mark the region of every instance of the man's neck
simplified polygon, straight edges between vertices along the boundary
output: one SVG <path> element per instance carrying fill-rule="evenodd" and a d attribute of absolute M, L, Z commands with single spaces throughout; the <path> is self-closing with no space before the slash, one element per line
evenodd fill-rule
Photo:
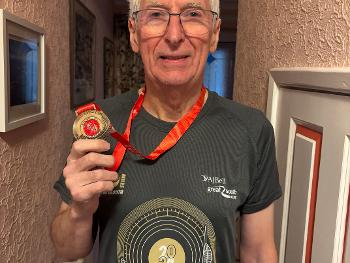
<path fill-rule="evenodd" d="M 143 104 L 144 109 L 149 113 L 155 117 L 168 122 L 178 122 L 183 116 L 189 112 L 200 96 L 201 86 L 199 85 L 196 87 L 160 87 L 158 86 L 146 87 L 146 93 L 145 98 Z"/>

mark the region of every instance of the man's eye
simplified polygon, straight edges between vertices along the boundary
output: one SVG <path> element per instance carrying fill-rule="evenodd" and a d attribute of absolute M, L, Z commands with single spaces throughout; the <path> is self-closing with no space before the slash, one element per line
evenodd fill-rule
<path fill-rule="evenodd" d="M 158 12 L 153 12 L 149 15 L 152 17 L 158 17 L 162 15 Z"/>
<path fill-rule="evenodd" d="M 198 12 L 194 11 L 193 10 L 190 14 L 190 16 L 195 17 L 200 16 L 200 14 Z"/>
<path fill-rule="evenodd" d="M 185 11 L 183 15 L 186 17 L 194 17 L 192 18 L 198 17 L 202 17 L 203 15 L 203 11 L 199 10 L 187 10 L 189 11 Z"/>
<path fill-rule="evenodd" d="M 157 11 L 153 11 L 149 13 L 149 17 L 152 18 L 161 18 L 165 16 L 163 12 Z"/>

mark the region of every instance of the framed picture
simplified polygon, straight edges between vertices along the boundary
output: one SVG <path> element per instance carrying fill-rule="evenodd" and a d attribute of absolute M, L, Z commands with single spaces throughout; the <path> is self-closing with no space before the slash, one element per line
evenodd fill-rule
<path fill-rule="evenodd" d="M 114 17 L 114 35 L 115 53 L 119 55 L 115 57 L 114 63 L 114 78 L 115 94 L 120 94 L 128 91 L 134 89 L 138 89 L 144 85 L 144 68 L 142 60 L 140 55 L 133 52 L 130 43 L 130 37 L 128 27 L 128 14 L 121 15 L 117 13 Z"/>
<path fill-rule="evenodd" d="M 72 0 L 70 3 L 70 18 L 71 30 L 70 34 L 71 66 L 71 108 L 73 109 L 94 100 L 95 96 L 95 59 L 96 33 L 95 16 L 78 0 Z"/>
<path fill-rule="evenodd" d="M 33 24 L 23 19 L 17 17 L 4 10 L 0 9 L 0 101 L 0 132 L 6 132 L 45 118 L 46 114 L 45 109 L 45 43 L 44 30 L 40 27 Z"/>
<path fill-rule="evenodd" d="M 114 71 L 114 46 L 113 41 L 107 38 L 104 38 L 104 97 L 107 98 L 115 95 L 114 92 L 114 75 L 113 77 Z"/>

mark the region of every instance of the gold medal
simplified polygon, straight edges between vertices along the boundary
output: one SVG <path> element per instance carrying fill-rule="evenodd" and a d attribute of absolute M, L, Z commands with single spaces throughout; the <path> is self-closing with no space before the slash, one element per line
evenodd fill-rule
<path fill-rule="evenodd" d="M 73 134 L 76 140 L 81 139 L 97 139 L 104 138 L 111 130 L 111 125 L 110 121 L 106 115 L 100 110 L 91 109 L 80 113 L 77 117 L 73 125 Z"/>

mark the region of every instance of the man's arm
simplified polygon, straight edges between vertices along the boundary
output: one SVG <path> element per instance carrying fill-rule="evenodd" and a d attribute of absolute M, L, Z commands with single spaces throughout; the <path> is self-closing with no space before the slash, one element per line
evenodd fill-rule
<path fill-rule="evenodd" d="M 51 226 L 51 236 L 56 252 L 57 256 L 65 260 L 75 260 L 87 256 L 91 250 L 93 245 L 92 238 L 92 233 L 93 215 L 97 210 L 99 203 L 99 196 L 103 191 L 113 191 L 113 182 L 117 181 L 117 176 L 116 172 L 109 171 L 103 168 L 113 167 L 114 161 L 113 156 L 101 154 L 109 149 L 110 145 L 106 142 L 101 140 L 79 140 L 74 142 L 70 153 L 67 159 L 67 164 L 63 171 L 63 175 L 65 178 L 65 184 L 71 195 L 71 201 L 69 205 L 63 202 Z"/>
<path fill-rule="evenodd" d="M 71 209 L 66 203 L 62 202 L 59 210 L 52 224 L 51 232 L 51 236 L 56 250 L 56 254 L 63 259 L 71 261 L 80 258 L 87 256 L 91 250 L 93 245 L 92 236 L 92 216 L 85 218 L 75 218 L 72 216 Z"/>
<path fill-rule="evenodd" d="M 241 234 L 240 255 L 240 259 L 242 263 L 277 263 L 277 253 L 275 245 L 274 236 L 274 206 L 272 203 L 270 206 L 258 212 L 250 214 L 243 214 L 241 218 Z"/>

